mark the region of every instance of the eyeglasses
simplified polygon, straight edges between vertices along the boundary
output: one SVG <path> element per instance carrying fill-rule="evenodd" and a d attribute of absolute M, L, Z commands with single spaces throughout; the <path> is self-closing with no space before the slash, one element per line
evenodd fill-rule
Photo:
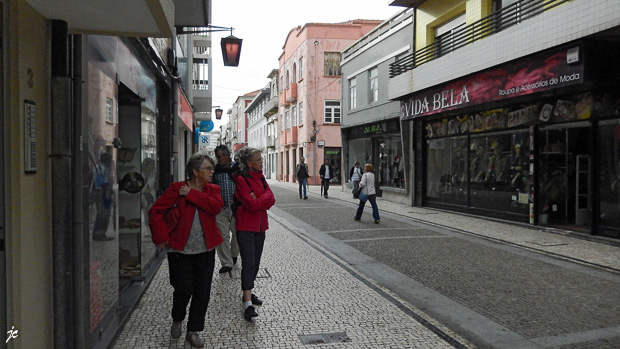
<path fill-rule="evenodd" d="M 210 167 L 200 167 L 200 169 L 202 169 L 212 172 L 214 172 L 214 167 L 208 166 Z"/>

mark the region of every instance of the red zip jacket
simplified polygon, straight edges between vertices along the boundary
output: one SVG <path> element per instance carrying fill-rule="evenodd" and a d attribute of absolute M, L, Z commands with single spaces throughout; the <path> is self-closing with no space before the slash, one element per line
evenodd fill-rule
<path fill-rule="evenodd" d="M 242 205 L 236 209 L 235 216 L 235 227 L 237 231 L 264 232 L 269 228 L 267 210 L 271 208 L 275 203 L 275 198 L 269 186 L 263 181 L 264 177 L 262 172 L 248 172 L 247 182 L 243 175 L 238 175 L 235 179 L 236 184 L 235 195 Z M 252 199 L 250 192 L 254 192 L 256 199 Z"/>
<path fill-rule="evenodd" d="M 179 191 L 181 187 L 185 185 L 185 182 L 175 182 L 158 198 L 149 210 L 149 223 L 152 235 L 152 240 L 156 245 L 167 242 L 170 247 L 176 250 L 183 251 L 189 237 L 190 231 L 194 217 L 196 208 L 198 208 L 199 216 L 205 237 L 206 243 L 209 250 L 221 244 L 223 239 L 216 223 L 216 216 L 221 210 L 223 206 L 223 202 L 218 185 L 208 183 L 204 185 L 202 192 L 195 190 L 190 190 L 188 194 L 180 199 L 178 205 L 181 212 L 181 217 L 179 222 L 174 230 L 170 232 L 164 219 L 164 215 L 175 203 L 179 197 Z"/>

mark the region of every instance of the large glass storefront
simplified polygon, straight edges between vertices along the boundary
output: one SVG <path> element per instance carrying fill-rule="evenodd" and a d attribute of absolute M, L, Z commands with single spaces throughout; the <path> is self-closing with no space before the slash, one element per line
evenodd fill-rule
<path fill-rule="evenodd" d="M 416 124 L 425 129 L 424 204 L 431 206 L 467 211 L 528 222 L 590 232 L 616 237 L 620 236 L 620 119 L 620 112 L 614 107 L 620 95 L 583 93 L 551 100 L 539 101 L 513 108 L 496 109 L 471 115 L 438 118 Z"/>
<path fill-rule="evenodd" d="M 91 335 L 96 338 L 98 330 L 104 327 L 116 313 L 124 289 L 133 280 L 143 278 L 155 255 L 156 249 L 152 243 L 148 222 L 148 210 L 156 198 L 158 186 L 158 174 L 156 94 L 155 78 L 129 45 L 117 38 L 92 36 L 88 40 L 88 61 L 86 103 L 84 130 L 87 157 L 84 162 L 85 183 L 85 200 L 88 204 L 85 214 L 90 253 L 90 281 L 89 286 Z M 132 71 L 140 72 L 134 75 Z"/>
<path fill-rule="evenodd" d="M 389 187 L 396 188 L 405 188 L 406 180 L 402 142 L 400 131 L 400 125 L 398 120 L 381 122 L 350 129 L 345 131 L 349 138 L 345 160 L 346 173 L 343 178 L 349 181 L 350 171 L 354 167 L 356 162 L 360 162 L 360 166 L 363 170 L 365 164 L 372 164 L 375 168 L 376 179 L 381 188 Z"/>

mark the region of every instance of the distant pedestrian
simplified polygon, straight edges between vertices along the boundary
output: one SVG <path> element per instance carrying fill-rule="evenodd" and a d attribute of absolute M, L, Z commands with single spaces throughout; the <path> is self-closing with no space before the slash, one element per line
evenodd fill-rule
<path fill-rule="evenodd" d="M 326 159 L 324 164 L 322 165 L 321 166 L 319 172 L 323 189 L 323 193 L 322 193 L 326 199 L 328 198 L 328 194 L 329 184 L 331 179 L 334 178 L 334 172 L 333 168 L 330 164 L 330 160 Z"/>
<path fill-rule="evenodd" d="M 204 330 L 206 312 L 210 298 L 211 284 L 215 263 L 215 249 L 223 240 L 216 223 L 216 215 L 221 211 L 223 204 L 219 186 L 210 183 L 214 174 L 215 160 L 203 154 L 197 153 L 190 157 L 186 166 L 187 180 L 173 183 L 154 203 L 149 212 L 149 223 L 152 234 L 152 240 L 159 248 L 168 249 L 167 257 L 169 266 L 170 282 L 174 290 L 173 295 L 171 336 L 175 339 L 180 337 L 187 306 L 190 302 L 186 339 L 194 347 L 202 348 L 205 342 L 198 333 Z M 178 222 L 170 222 L 171 218 L 165 218 L 168 212 L 178 206 L 179 217 Z"/>
<path fill-rule="evenodd" d="M 370 201 L 372 207 L 372 211 L 373 217 L 375 224 L 379 224 L 380 220 L 378 208 L 376 202 L 376 196 L 374 166 L 371 164 L 365 164 L 365 173 L 363 174 L 359 184 L 362 189 L 363 193 L 367 194 L 367 201 Z M 360 221 L 362 216 L 366 201 L 360 200 L 356 214 L 354 218 L 356 221 Z"/>
<path fill-rule="evenodd" d="M 350 171 L 350 179 L 353 185 L 353 189 L 357 189 L 359 187 L 359 183 L 361 179 L 363 172 L 360 166 L 360 162 L 356 162 Z"/>
<path fill-rule="evenodd" d="M 296 165 L 295 173 L 294 174 L 296 180 L 299 184 L 299 193 L 300 199 L 307 199 L 307 181 L 309 177 L 308 165 L 304 162 L 305 160 L 302 155 L 300 158 L 300 163 Z M 302 187 L 303 189 L 303 197 L 302 194 Z"/>
<path fill-rule="evenodd" d="M 236 184 L 235 197 L 241 204 L 235 211 L 237 238 L 242 261 L 241 279 L 242 299 L 244 307 L 244 318 L 249 321 L 258 316 L 254 306 L 264 304 L 252 291 L 258 273 L 265 240 L 265 232 L 269 229 L 267 210 L 271 208 L 275 203 L 274 195 L 267 183 L 262 171 L 263 167 L 261 152 L 258 148 L 245 147 L 238 152 L 242 166 L 240 175 L 236 177 Z"/>
<path fill-rule="evenodd" d="M 220 186 L 222 198 L 224 202 L 224 206 L 221 212 L 217 216 L 217 222 L 218 228 L 222 235 L 224 241 L 216 249 L 219 258 L 222 265 L 218 273 L 225 273 L 231 271 L 236 263 L 239 255 L 239 245 L 238 247 L 235 225 L 235 221 L 232 208 L 235 186 L 235 181 L 234 177 L 239 174 L 239 164 L 232 161 L 230 151 L 226 145 L 218 145 L 214 151 L 217 161 L 213 178 L 213 183 Z"/>

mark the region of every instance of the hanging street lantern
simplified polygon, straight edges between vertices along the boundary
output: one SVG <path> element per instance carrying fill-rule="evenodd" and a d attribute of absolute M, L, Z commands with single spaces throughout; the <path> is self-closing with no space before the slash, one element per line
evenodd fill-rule
<path fill-rule="evenodd" d="M 223 57 L 224 62 L 224 66 L 233 66 L 237 67 L 239 64 L 242 42 L 242 40 L 232 35 L 229 36 L 221 39 L 221 46 Z"/>
<path fill-rule="evenodd" d="M 219 108 L 217 108 L 216 110 L 215 108 L 215 112 L 216 118 L 217 120 L 221 120 L 223 112 L 223 110 Z"/>

